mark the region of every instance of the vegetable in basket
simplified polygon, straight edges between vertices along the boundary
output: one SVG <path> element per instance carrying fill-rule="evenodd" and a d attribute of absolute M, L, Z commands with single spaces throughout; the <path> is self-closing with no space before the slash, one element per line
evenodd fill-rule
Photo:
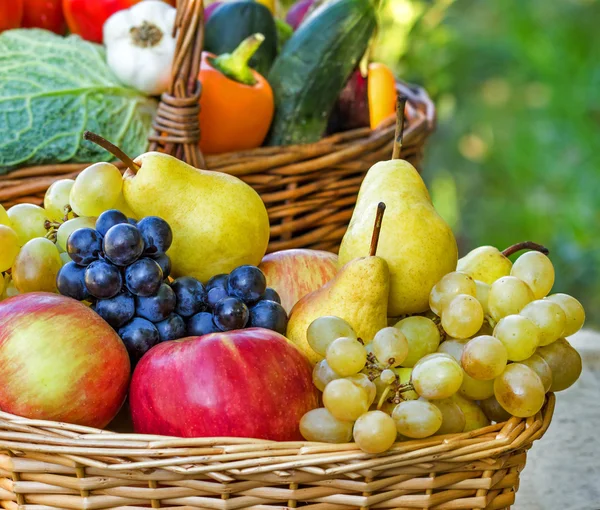
<path fill-rule="evenodd" d="M 11 2 L 6 1 L 0 2 L 0 32 L 20 27 L 23 16 L 23 0 L 15 0 Z"/>
<path fill-rule="evenodd" d="M 66 25 L 62 4 L 62 0 L 23 0 L 23 17 L 21 26 L 24 28 L 41 28 L 46 29 L 61 35 L 65 33 Z"/>
<path fill-rule="evenodd" d="M 317 142 L 325 132 L 329 118 L 339 94 L 365 51 L 376 25 L 375 7 L 371 0 L 335 0 L 316 9 L 291 37 L 274 63 L 268 77 L 274 92 L 276 111 L 267 144 L 272 145 L 287 145 Z"/>
<path fill-rule="evenodd" d="M 233 52 L 247 37 L 257 33 L 263 34 L 264 40 L 261 46 L 252 57 L 249 63 L 250 67 L 257 70 L 262 76 L 268 73 L 276 57 L 278 40 L 277 28 L 272 14 L 267 7 L 252 0 L 237 0 L 237 1 L 222 3 L 211 15 L 205 26 L 204 50 L 217 55 Z"/>
<path fill-rule="evenodd" d="M 149 95 L 159 95 L 168 89 L 171 77 L 171 69 L 177 40 L 173 37 L 173 30 L 176 14 L 175 8 L 160 0 L 147 0 L 130 8 L 113 14 L 105 23 L 103 29 L 104 43 L 106 47 L 108 66 L 123 83 Z"/>
<path fill-rule="evenodd" d="M 217 57 L 207 52 L 203 53 L 199 79 L 202 84 L 199 119 L 201 132 L 200 147 L 205 154 L 212 154 L 255 148 L 260 146 L 266 137 L 273 115 L 274 106 L 272 89 L 264 77 L 248 66 L 248 61 L 264 40 L 263 34 L 254 34 L 243 41 L 234 52 Z"/>
<path fill-rule="evenodd" d="M 367 81 L 368 103 L 371 129 L 375 129 L 384 120 L 393 115 L 396 109 L 396 98 L 397 96 L 395 78 L 391 69 L 383 63 L 374 62 L 369 64 L 368 69 Z"/>

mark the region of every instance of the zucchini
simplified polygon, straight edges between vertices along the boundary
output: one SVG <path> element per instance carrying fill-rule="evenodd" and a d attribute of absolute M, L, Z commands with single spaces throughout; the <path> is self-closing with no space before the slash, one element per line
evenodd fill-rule
<path fill-rule="evenodd" d="M 276 26 L 272 14 L 266 6 L 252 0 L 240 0 L 221 4 L 211 15 L 205 26 L 204 50 L 217 55 L 233 52 L 244 39 L 259 32 L 265 36 L 265 40 L 250 61 L 249 65 L 263 76 L 267 75 L 277 54 L 278 35 Z"/>
<path fill-rule="evenodd" d="M 372 0 L 334 0 L 317 8 L 300 26 L 286 44 L 274 63 L 268 77 L 274 94 L 276 111 L 267 142 L 268 145 L 285 145 L 311 143 L 319 140 L 325 132 L 329 118 L 338 97 L 355 67 L 364 54 L 376 25 L 376 11 Z"/>

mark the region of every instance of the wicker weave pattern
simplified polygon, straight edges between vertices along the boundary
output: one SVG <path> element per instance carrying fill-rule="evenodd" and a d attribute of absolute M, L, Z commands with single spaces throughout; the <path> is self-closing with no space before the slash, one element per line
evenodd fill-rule
<path fill-rule="evenodd" d="M 377 456 L 362 453 L 355 444 L 333 445 L 305 442 L 281 443 L 239 438 L 186 439 L 130 434 L 119 434 L 77 426 L 27 419 L 0 412 L 0 505 L 7 509 L 46 510 L 59 508 L 78 509 L 137 509 L 149 505 L 153 508 L 230 510 L 280 508 L 301 506 L 313 510 L 346 510 L 352 508 L 372 508 L 499 509 L 512 505 L 519 480 L 519 474 L 525 463 L 525 451 L 547 430 L 554 408 L 554 395 L 550 394 L 544 408 L 536 416 L 526 419 L 513 418 L 507 422 L 466 433 L 398 443 L 387 453 Z"/>

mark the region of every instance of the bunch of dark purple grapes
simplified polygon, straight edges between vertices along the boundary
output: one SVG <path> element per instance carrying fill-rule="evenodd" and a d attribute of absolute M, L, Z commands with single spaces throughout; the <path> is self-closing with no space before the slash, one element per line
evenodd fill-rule
<path fill-rule="evenodd" d="M 211 279 L 205 286 L 193 277 L 181 277 L 169 283 L 168 278 L 171 271 L 171 262 L 166 252 L 172 244 L 172 231 L 167 222 L 159 217 L 147 217 L 136 222 L 115 209 L 99 215 L 94 229 L 86 228 L 75 230 L 67 240 L 67 251 L 72 261 L 61 268 L 57 278 L 57 286 L 60 293 L 78 300 L 92 302 L 92 309 L 119 333 L 134 365 L 152 347 L 160 342 L 221 331 L 251 327 L 264 327 L 284 334 L 287 326 L 287 316 L 275 291 L 267 288 L 264 274 L 255 266 L 240 266 L 229 275 L 219 275 Z"/>

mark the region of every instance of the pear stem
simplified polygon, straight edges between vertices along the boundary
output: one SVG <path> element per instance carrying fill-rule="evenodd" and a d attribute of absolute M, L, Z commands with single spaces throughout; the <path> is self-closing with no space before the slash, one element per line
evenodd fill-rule
<path fill-rule="evenodd" d="M 405 117 L 405 108 L 407 100 L 407 97 L 400 94 L 398 94 L 396 108 L 396 126 L 393 149 L 392 159 L 399 159 L 402 147 L 403 141 L 403 136 Z"/>
<path fill-rule="evenodd" d="M 121 161 L 135 174 L 139 171 L 140 167 L 123 151 L 118 147 L 99 135 L 89 131 L 84 131 L 83 138 L 96 144 L 103 148 Z"/>
<path fill-rule="evenodd" d="M 370 247 L 369 256 L 375 256 L 376 254 L 380 234 L 381 230 L 383 216 L 385 211 L 386 207 L 385 203 L 380 202 L 377 207 L 375 222 Z"/>
<path fill-rule="evenodd" d="M 525 242 L 518 243 L 511 246 L 502 251 L 502 254 L 507 257 L 517 252 L 525 249 L 539 251 L 545 255 L 549 255 L 549 250 L 542 245 L 531 241 L 523 241 Z"/>

